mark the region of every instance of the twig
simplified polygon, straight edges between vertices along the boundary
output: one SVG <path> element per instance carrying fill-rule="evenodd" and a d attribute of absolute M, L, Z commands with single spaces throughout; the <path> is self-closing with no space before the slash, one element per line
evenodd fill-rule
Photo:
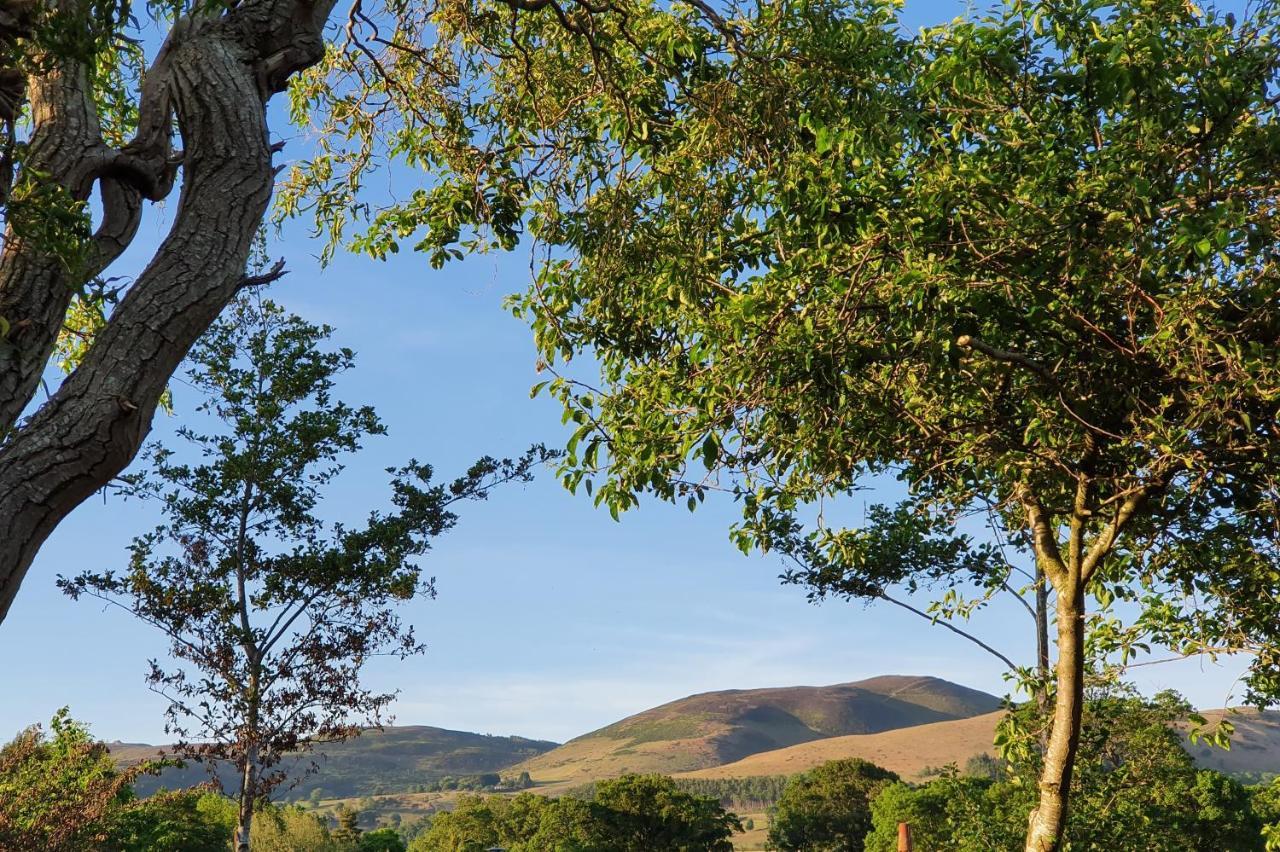
<path fill-rule="evenodd" d="M 894 604 L 928 620 L 932 623 L 946 628 L 977 645 L 1000 660 L 1011 670 L 1016 670 L 1020 668 L 1004 655 L 972 634 L 958 628 L 947 621 L 937 618 L 902 601 L 896 599 L 881 591 L 876 595 L 881 599 Z"/>
<path fill-rule="evenodd" d="M 284 258 L 279 258 L 267 272 L 254 275 L 245 275 L 238 286 L 238 290 L 265 285 L 278 280 L 286 274 Z"/>

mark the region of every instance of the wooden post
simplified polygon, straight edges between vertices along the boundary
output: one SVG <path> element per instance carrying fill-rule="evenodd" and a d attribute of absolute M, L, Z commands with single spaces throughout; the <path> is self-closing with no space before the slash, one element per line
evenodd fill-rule
<path fill-rule="evenodd" d="M 898 852 L 913 852 L 913 844 L 910 824 L 901 821 L 898 825 L 898 837 L 897 848 Z"/>

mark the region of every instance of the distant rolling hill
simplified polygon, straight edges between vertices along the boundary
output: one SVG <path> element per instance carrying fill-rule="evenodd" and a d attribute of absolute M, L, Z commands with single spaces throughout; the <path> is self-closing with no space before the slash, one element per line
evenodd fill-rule
<path fill-rule="evenodd" d="M 795 774 L 806 771 L 830 760 L 862 758 L 892 771 L 908 780 L 919 780 L 925 769 L 954 763 L 961 769 L 970 757 L 993 752 L 994 729 L 1004 713 L 997 711 L 977 716 L 870 734 L 859 734 L 828 738 L 752 755 L 735 762 L 681 774 L 676 776 L 713 779 Z"/>
<path fill-rule="evenodd" d="M 993 741 L 996 725 L 1004 714 L 1000 712 L 879 733 L 828 738 L 752 755 L 738 761 L 681 774 L 676 777 L 715 779 L 797 774 L 831 760 L 859 757 L 891 770 L 908 780 L 920 780 L 923 770 L 953 763 L 961 769 L 972 756 L 994 753 Z M 1231 774 L 1280 773 L 1280 712 L 1241 709 L 1235 711 L 1213 710 L 1202 713 L 1211 725 L 1225 717 L 1236 726 L 1229 751 L 1201 743 L 1184 743 L 1198 765 Z"/>
<path fill-rule="evenodd" d="M 1200 743 L 1185 742 L 1185 746 L 1199 765 L 1232 774 L 1280 773 L 1280 711 L 1259 711 L 1250 709 L 1201 711 L 1211 725 L 1224 718 L 1231 722 L 1235 728 L 1229 751 Z"/>
<path fill-rule="evenodd" d="M 875 733 L 992 713 L 1002 702 L 995 696 L 932 677 L 888 676 L 824 687 L 796 687 L 712 692 L 695 695 L 634 715 L 519 764 L 512 771 L 529 771 L 535 781 L 564 786 L 631 772 L 677 773 L 730 763 L 752 755 L 831 737 Z"/>
<path fill-rule="evenodd" d="M 1002 701 L 995 696 L 932 677 L 888 676 L 833 686 L 735 690 L 698 694 L 642 712 L 563 744 L 517 737 L 497 737 L 424 726 L 389 727 L 340 744 L 322 747 L 319 773 L 303 778 L 287 797 L 302 799 L 318 788 L 325 799 L 399 795 L 430 810 L 452 794 L 412 792 L 445 776 L 459 777 L 490 773 L 512 776 L 527 770 L 538 784 L 536 791 L 554 796 L 584 783 L 632 772 L 652 772 L 707 779 L 797 774 L 834 758 L 864 757 L 910 780 L 920 780 L 923 769 L 953 763 L 962 768 L 970 757 L 994 751 L 992 743 Z M 1230 752 L 1188 742 L 1188 749 L 1201 765 L 1230 773 L 1280 773 L 1280 713 L 1243 710 L 1228 715 L 1237 729 Z M 193 767 L 142 780 L 138 791 L 146 794 L 161 786 L 176 788 L 204 781 L 204 769 Z M 158 747 L 116 743 L 110 747 L 118 762 L 129 763 L 155 755 Z M 1212 722 L 1226 711 L 1205 711 Z"/>
<path fill-rule="evenodd" d="M 291 799 L 305 797 L 318 787 L 326 798 L 363 796 L 383 792 L 405 792 L 447 776 L 465 776 L 503 771 L 515 764 L 557 747 L 555 742 L 470 733 L 425 726 L 396 726 L 367 732 L 349 741 L 317 746 L 319 772 L 303 778 L 309 760 L 294 761 L 294 777 L 302 778 L 288 795 Z M 169 769 L 157 778 L 145 776 L 134 786 L 145 796 L 162 786 L 172 788 L 186 787 L 208 779 L 205 768 L 190 765 L 187 769 Z M 114 758 L 124 765 L 155 756 L 159 746 L 116 743 L 109 745 Z"/>

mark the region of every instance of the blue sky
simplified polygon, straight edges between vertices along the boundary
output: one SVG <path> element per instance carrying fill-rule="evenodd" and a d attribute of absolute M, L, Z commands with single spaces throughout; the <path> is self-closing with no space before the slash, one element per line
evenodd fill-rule
<path fill-rule="evenodd" d="M 405 607 L 429 652 L 404 662 L 379 661 L 368 670 L 372 686 L 400 690 L 396 722 L 564 740 L 656 704 L 705 690 L 841 682 L 883 674 L 931 674 L 1000 694 L 1006 691 L 999 664 L 976 648 L 895 608 L 848 603 L 807 604 L 800 589 L 779 585 L 777 559 L 741 556 L 726 538 L 735 507 L 712 499 L 696 513 L 648 501 L 616 523 L 585 498 L 569 496 L 549 474 L 529 485 L 509 487 L 482 504 L 464 506 L 456 529 L 440 540 L 423 565 L 438 580 L 439 598 Z M 291 274 L 268 295 L 309 320 L 335 326 L 335 342 L 357 350 L 357 366 L 341 383 L 344 400 L 375 405 L 391 435 L 371 441 L 332 490 L 327 510 L 336 517 L 359 518 L 385 497 L 383 467 L 417 456 L 448 476 L 485 453 L 513 455 L 537 440 L 560 445 L 567 437 L 554 402 L 527 393 L 537 378 L 529 330 L 500 307 L 504 296 L 525 286 L 529 271 L 525 255 L 479 257 L 433 272 L 420 257 L 400 255 L 385 263 L 344 255 L 322 270 L 304 228 L 291 227 L 271 253 L 286 257 Z M 121 611 L 64 598 L 53 586 L 56 574 L 124 566 L 128 541 L 154 521 L 147 507 L 99 495 L 77 510 L 46 543 L 0 631 L 1 738 L 67 705 L 103 739 L 161 742 L 163 701 L 143 685 L 147 659 L 166 653 L 159 636 Z M 1244 665 L 1189 662 L 1138 670 L 1143 689 L 1177 688 L 1200 706 L 1222 706 Z M 1020 662 L 1031 660 L 1029 624 L 1011 607 L 978 618 L 976 631 Z M 165 215 L 155 210 L 122 268 L 136 271 L 164 230 Z M 194 399 L 181 383 L 173 386 L 179 417 L 158 416 L 152 438 L 167 440 Z M 917 22 L 940 20 L 959 7 L 936 0 L 917 0 L 909 5 Z M 306 140 L 293 139 L 284 156 L 306 156 Z"/>

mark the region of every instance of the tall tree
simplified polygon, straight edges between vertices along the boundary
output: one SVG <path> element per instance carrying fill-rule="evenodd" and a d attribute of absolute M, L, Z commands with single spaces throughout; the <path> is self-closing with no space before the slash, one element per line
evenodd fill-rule
<path fill-rule="evenodd" d="M 178 431 L 190 448 L 184 455 L 160 446 L 149 454 L 150 469 L 127 478 L 129 494 L 158 501 L 165 523 L 134 541 L 128 571 L 87 572 L 58 582 L 70 596 L 90 595 L 120 605 L 168 636 L 174 665 L 152 660 L 148 683 L 170 701 L 166 731 L 180 736 L 174 752 L 188 759 L 231 762 L 239 773 L 237 847 L 247 851 L 253 812 L 285 778 L 280 760 L 317 740 L 334 741 L 358 734 L 361 724 L 378 725 L 395 694 L 373 691 L 360 682 L 363 664 L 374 655 L 408 656 L 424 650 L 396 613 L 395 604 L 435 591 L 414 561 L 456 523 L 455 503 L 482 499 L 499 483 L 528 480 L 542 454 L 538 447 L 516 461 L 483 458 L 458 480 L 433 486 L 431 468 L 415 461 L 391 471 L 391 509 L 371 511 L 363 524 L 326 523 L 318 514 L 323 489 L 342 469 L 342 458 L 385 430 L 370 407 L 352 407 L 331 397 L 335 377 L 352 366 L 352 351 L 320 348 L 330 329 L 311 325 L 267 302 L 242 298 L 196 347 L 188 380 L 207 397 L 196 410 L 212 420 L 210 432 L 187 426 Z"/>
<path fill-rule="evenodd" d="M 323 57 L 323 30 L 334 0 L 161 0 L 135 5 L 123 0 L 6 0 L 0 4 L 0 184 L 4 229 L 0 258 L 0 620 L 5 616 L 41 544 L 72 509 L 122 470 L 138 452 L 169 378 L 194 341 L 242 287 L 278 276 L 279 268 L 256 278 L 245 274 L 245 261 L 270 199 L 275 175 L 265 105 L 297 72 Z M 128 280 L 115 263 L 135 239 L 147 202 L 163 201 L 176 185 L 182 187 L 168 232 L 140 273 Z M 61 335 L 71 373 L 43 403 L 34 401 Z M 158 30 L 168 35 L 147 64 L 143 48 Z M 96 229 L 89 200 L 96 190 L 99 202 Z"/>
<path fill-rule="evenodd" d="M 290 177 L 286 211 L 310 198 L 321 225 L 342 241 L 361 179 L 383 145 L 439 175 L 419 192 L 360 221 L 353 245 L 382 256 L 410 238 L 439 263 L 459 249 L 512 244 L 526 226 L 538 253 L 534 287 L 514 305 L 531 322 L 556 395 L 575 424 L 563 477 L 617 513 L 647 494 L 696 505 L 714 489 L 732 492 L 745 512 L 733 535 L 744 549 L 780 550 L 799 561 L 789 576 L 821 592 L 876 598 L 893 589 L 999 587 L 1013 576 L 1002 543 L 1034 563 L 1030 590 L 1048 590 L 1028 615 L 1052 606 L 1057 653 L 1039 794 L 1025 843 L 1030 852 L 1060 847 L 1079 736 L 1089 619 L 1122 661 L 1142 640 L 1105 608 L 1119 595 L 1144 603 L 1139 633 L 1167 640 L 1180 653 L 1273 640 L 1280 384 L 1276 193 L 1280 173 L 1278 5 L 1262 1 L 1237 18 L 1177 0 L 1022 2 L 907 37 L 894 3 L 866 0 L 765 4 L 539 0 L 515 3 L 444 4 L 434 16 L 402 9 L 390 40 L 370 22 L 349 31 L 365 47 L 305 76 L 295 106 L 330 130 L 330 150 Z M 843 496 L 877 478 L 898 477 L 906 496 L 856 519 Z M 1261 698 L 1276 691 L 1277 654 L 1259 654 L 1250 680 Z M 994 535 L 975 540 L 955 530 L 970 516 L 989 520 Z M 1177 628 L 1188 608 L 1203 633 Z"/>

